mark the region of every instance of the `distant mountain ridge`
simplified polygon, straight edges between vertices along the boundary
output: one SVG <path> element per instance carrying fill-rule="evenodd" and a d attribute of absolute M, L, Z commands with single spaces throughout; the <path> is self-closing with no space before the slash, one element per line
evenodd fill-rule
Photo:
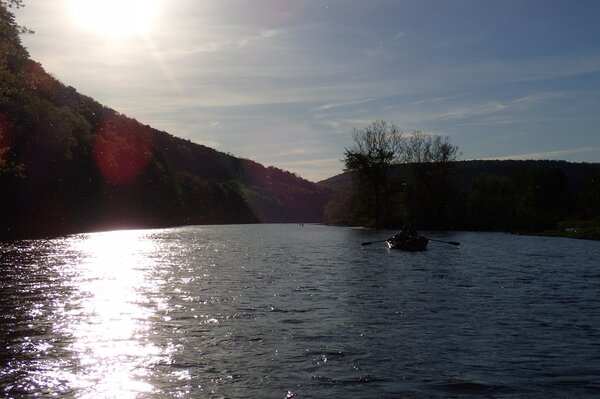
<path fill-rule="evenodd" d="M 63 84 L 48 74 L 40 64 L 31 60 L 19 40 L 19 29 L 12 14 L 0 4 L 0 195 L 2 202 L 0 209 L 0 239 L 43 236 L 124 227 L 149 227 L 202 224 L 278 222 L 321 222 L 324 205 L 330 200 L 330 191 L 291 173 L 272 167 L 265 167 L 253 161 L 235 157 L 152 128 L 109 108 Z"/>

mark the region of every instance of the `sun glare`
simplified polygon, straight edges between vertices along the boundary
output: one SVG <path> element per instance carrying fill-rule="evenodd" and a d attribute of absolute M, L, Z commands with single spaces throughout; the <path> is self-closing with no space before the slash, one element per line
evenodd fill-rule
<path fill-rule="evenodd" d="M 68 0 L 69 8 L 77 24 L 95 33 L 109 37 L 119 38 L 137 35 L 144 35 L 149 31 L 158 11 L 159 5 L 159 0 Z"/>
<path fill-rule="evenodd" d="M 153 308 L 150 304 L 158 299 L 146 297 L 145 290 L 156 283 L 148 275 L 154 269 L 153 256 L 156 250 L 154 241 L 148 238 L 145 230 L 125 230 L 83 235 L 81 239 L 74 242 L 73 246 L 80 254 L 77 265 L 80 275 L 74 296 L 78 306 L 71 309 L 72 323 L 67 323 L 69 336 L 73 338 L 70 349 L 79 355 L 79 362 L 86 372 L 78 376 L 77 385 L 90 393 L 81 397 L 130 398 L 147 397 L 153 388 L 148 381 L 147 368 L 155 362 L 161 361 L 165 355 L 163 350 L 148 340 L 139 338 L 148 335 Z"/>

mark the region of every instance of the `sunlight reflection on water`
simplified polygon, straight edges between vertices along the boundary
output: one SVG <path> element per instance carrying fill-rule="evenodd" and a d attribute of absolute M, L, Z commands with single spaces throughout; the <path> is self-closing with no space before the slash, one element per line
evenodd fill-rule
<path fill-rule="evenodd" d="M 150 393 L 154 387 L 144 381 L 151 364 L 157 362 L 163 354 L 159 348 L 147 339 L 153 307 L 157 305 L 144 295 L 147 287 L 156 284 L 149 278 L 148 271 L 153 265 L 154 240 L 146 240 L 144 231 L 119 231 L 86 235 L 72 243 L 73 250 L 80 253 L 79 260 L 75 266 L 77 274 L 76 287 L 78 298 L 77 305 L 64 315 L 71 321 L 66 323 L 64 332 L 74 338 L 72 349 L 79 357 L 80 365 L 85 371 L 79 375 L 78 385 L 86 390 L 84 397 L 98 397 L 133 398 L 143 393 Z"/>

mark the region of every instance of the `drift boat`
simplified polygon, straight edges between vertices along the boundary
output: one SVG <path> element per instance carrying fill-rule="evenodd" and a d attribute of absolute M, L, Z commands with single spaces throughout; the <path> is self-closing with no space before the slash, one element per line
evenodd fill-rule
<path fill-rule="evenodd" d="M 447 241 L 428 238 L 422 236 L 412 237 L 414 238 L 406 237 L 406 238 L 398 234 L 387 239 L 383 240 L 367 242 L 364 242 L 360 245 L 365 246 L 373 244 L 378 243 L 386 242 L 390 249 L 397 249 L 407 251 L 422 251 L 426 250 L 427 246 L 430 241 L 443 243 L 448 244 L 455 246 L 460 246 L 460 242 L 452 241 Z"/>
<path fill-rule="evenodd" d="M 422 251 L 426 250 L 429 240 L 424 237 L 420 236 L 416 238 L 411 238 L 403 240 L 397 239 L 393 237 L 387 240 L 387 244 L 390 249 L 397 249 L 405 251 Z"/>

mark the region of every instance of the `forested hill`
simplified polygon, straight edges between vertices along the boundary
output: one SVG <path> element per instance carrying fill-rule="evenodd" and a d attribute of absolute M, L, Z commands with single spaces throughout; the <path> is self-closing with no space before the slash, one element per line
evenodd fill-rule
<path fill-rule="evenodd" d="M 0 239 L 51 235 L 120 227 L 148 227 L 196 224 L 269 222 L 321 222 L 323 208 L 329 199 L 329 191 L 286 171 L 231 156 L 154 129 L 104 106 L 54 78 L 38 63 L 30 59 L 19 38 L 19 29 L 11 13 L 0 2 Z"/>
<path fill-rule="evenodd" d="M 540 160 L 518 161 L 514 160 L 496 161 L 475 160 L 455 162 L 445 165 L 421 165 L 401 164 L 392 167 L 388 189 L 390 209 L 387 221 L 395 227 L 407 222 L 416 224 L 423 228 L 440 229 L 501 230 L 538 232 L 576 226 L 580 226 L 577 231 L 589 230 L 584 237 L 600 239 L 600 163 L 573 163 L 562 161 Z M 344 173 L 318 183 L 335 191 L 335 199 L 326 207 L 325 218 L 328 222 L 341 222 L 353 224 L 368 224 L 372 216 L 368 213 L 373 207 L 364 205 L 370 198 L 356 191 L 350 173 Z"/>
<path fill-rule="evenodd" d="M 532 171 L 543 169 L 548 170 L 557 169 L 561 171 L 569 183 L 569 190 L 576 191 L 583 185 L 591 172 L 600 173 L 600 163 L 576 163 L 564 161 L 548 160 L 471 160 L 457 162 L 455 166 L 454 172 L 459 178 L 457 183 L 464 187 L 470 184 L 473 180 L 481 175 L 505 176 L 504 177 L 523 175 Z M 343 173 L 318 182 L 319 185 L 326 186 L 335 189 L 347 189 L 352 187 L 353 182 L 351 174 L 347 173 Z M 393 174 L 397 176 L 402 176 L 410 169 L 410 165 L 406 164 L 395 165 Z"/>

